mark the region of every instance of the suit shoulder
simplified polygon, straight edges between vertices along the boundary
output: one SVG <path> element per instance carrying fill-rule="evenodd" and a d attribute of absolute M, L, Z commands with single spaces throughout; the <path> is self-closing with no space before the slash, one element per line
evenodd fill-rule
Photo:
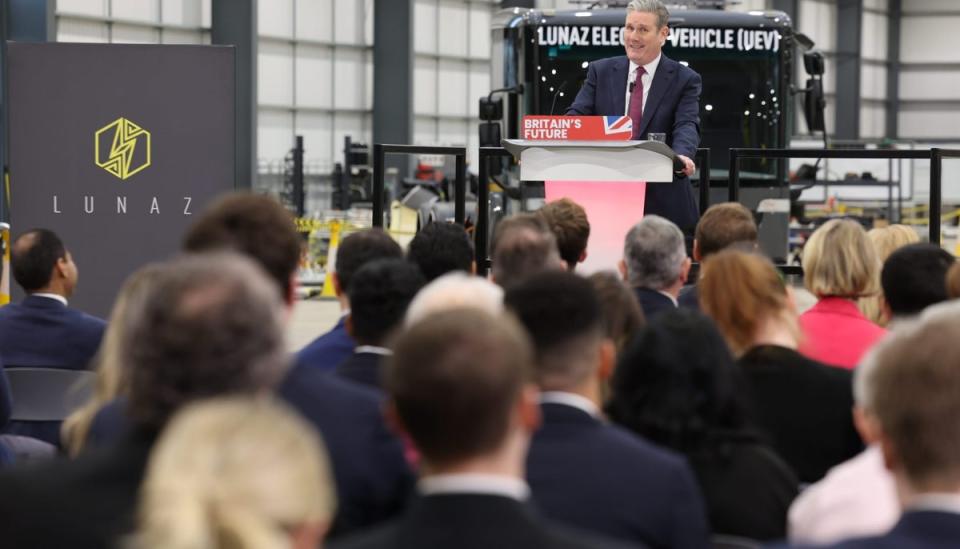
<path fill-rule="evenodd" d="M 658 465 L 667 468 L 686 468 L 686 461 L 682 456 L 671 451 L 657 446 L 647 441 L 635 434 L 617 425 L 606 425 L 606 430 L 610 439 L 623 448 L 625 453 L 628 452 L 633 456 L 644 458 L 646 462 Z"/>
<path fill-rule="evenodd" d="M 392 521 L 366 530 L 362 532 L 350 535 L 331 541 L 329 544 L 330 549 L 379 549 L 391 546 L 396 539 L 398 531 L 398 521 Z"/>
<path fill-rule="evenodd" d="M 620 63 L 623 63 L 625 56 L 615 56 L 613 57 L 605 58 L 601 59 L 591 62 L 591 65 L 595 67 L 595 70 L 601 71 L 609 69 L 614 67 Z"/>
<path fill-rule="evenodd" d="M 621 541 L 612 539 L 593 532 L 587 532 L 574 528 L 559 525 L 555 523 L 551 523 L 546 527 L 551 549 L 647 549 L 647 545 L 639 545 L 639 542 L 628 544 Z"/>

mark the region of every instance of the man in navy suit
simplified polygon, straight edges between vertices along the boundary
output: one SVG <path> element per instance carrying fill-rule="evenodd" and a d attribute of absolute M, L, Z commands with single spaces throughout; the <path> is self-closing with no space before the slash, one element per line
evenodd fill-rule
<path fill-rule="evenodd" d="M 106 324 L 103 320 L 68 307 L 67 299 L 73 294 L 78 282 L 78 270 L 71 255 L 57 235 L 48 229 L 33 229 L 22 234 L 14 241 L 11 252 L 11 261 L 14 278 L 27 294 L 22 302 L 0 307 L 0 353 L 7 367 L 44 367 L 70 369 L 87 369 L 93 356 L 98 350 Z"/>
<path fill-rule="evenodd" d="M 349 305 L 347 290 L 355 273 L 365 264 L 376 259 L 403 258 L 402 249 L 385 231 L 375 228 L 351 234 L 343 239 L 337 251 L 332 279 L 333 286 L 341 309 L 341 316 L 334 328 L 319 336 L 298 352 L 298 363 L 321 371 L 330 372 L 354 353 L 356 342 L 349 334 L 346 327 L 346 318 L 349 314 Z"/>
<path fill-rule="evenodd" d="M 566 115 L 627 115 L 633 119 L 633 140 L 647 139 L 650 132 L 666 134 L 666 142 L 676 153 L 683 166 L 682 174 L 675 178 L 672 184 L 649 184 L 646 191 L 645 213 L 663 216 L 677 224 L 687 235 L 692 235 L 698 215 L 689 179 L 695 170 L 693 160 L 700 141 L 699 126 L 699 100 L 702 88 L 700 75 L 691 69 L 663 55 L 661 51 L 669 33 L 668 24 L 669 12 L 660 0 L 633 0 L 628 4 L 623 37 L 626 55 L 595 61 L 589 64 L 586 80 Z"/>
<path fill-rule="evenodd" d="M 878 536 L 848 540 L 827 546 L 838 549 L 946 549 L 960 546 L 960 426 L 960 413 L 960 347 L 956 343 L 960 337 L 960 304 L 950 303 L 930 310 L 917 321 L 901 324 L 871 352 L 871 360 L 875 360 L 866 380 L 869 388 L 865 403 L 874 413 L 879 426 L 879 444 L 886 468 L 892 473 L 903 512 L 902 517 L 888 533 Z"/>
<path fill-rule="evenodd" d="M 603 334 L 601 306 L 590 281 L 567 272 L 554 271 L 537 274 L 505 291 L 505 305 L 517 314 L 535 343 L 535 376 L 542 391 L 540 399 L 544 424 L 533 438 L 527 462 L 527 476 L 535 502 L 548 518 L 633 543 L 681 549 L 708 548 L 709 531 L 705 508 L 694 475 L 682 457 L 659 448 L 618 427 L 607 423 L 600 412 L 602 387 L 612 374 L 614 346 Z"/>
<path fill-rule="evenodd" d="M 687 280 L 692 263 L 687 256 L 683 234 L 677 226 L 668 220 L 656 215 L 647 215 L 629 231 L 625 238 L 623 259 L 619 262 L 619 268 L 625 282 L 632 287 L 648 321 L 655 319 L 660 313 L 677 308 L 680 292 Z"/>

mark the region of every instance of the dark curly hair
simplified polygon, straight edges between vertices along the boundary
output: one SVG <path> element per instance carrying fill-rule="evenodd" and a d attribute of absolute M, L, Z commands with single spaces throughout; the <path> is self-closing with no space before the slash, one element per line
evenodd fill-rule
<path fill-rule="evenodd" d="M 621 355 L 612 383 L 612 397 L 607 406 L 607 412 L 613 421 L 656 443 L 686 454 L 714 451 L 727 440 L 755 440 L 756 436 L 748 421 L 741 395 L 742 391 L 739 372 L 722 336 L 710 320 L 699 313 L 678 309 L 664 314 L 646 327 Z"/>

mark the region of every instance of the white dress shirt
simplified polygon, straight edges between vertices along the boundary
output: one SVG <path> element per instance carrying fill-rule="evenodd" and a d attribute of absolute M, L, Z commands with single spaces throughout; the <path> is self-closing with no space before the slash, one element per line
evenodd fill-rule
<path fill-rule="evenodd" d="M 545 391 L 540 394 L 540 403 L 560 404 L 570 406 L 581 410 L 598 419 L 601 418 L 600 410 L 592 401 L 582 396 L 573 393 L 557 391 Z"/>
<path fill-rule="evenodd" d="M 418 491 L 425 496 L 444 494 L 465 494 L 502 496 L 521 501 L 527 500 L 530 495 L 530 488 L 524 480 L 518 478 L 502 475 L 474 473 L 466 473 L 462 474 L 443 474 L 428 476 L 420 480 L 417 485 Z"/>
<path fill-rule="evenodd" d="M 928 493 L 924 494 L 920 494 L 912 498 L 910 502 L 907 506 L 907 511 L 935 511 L 960 514 L 960 494 L 952 493 Z"/>
<path fill-rule="evenodd" d="M 48 293 L 33 293 L 32 296 L 41 297 L 52 299 L 61 302 L 64 306 L 68 306 L 68 302 L 66 298 L 58 294 Z"/>
<path fill-rule="evenodd" d="M 642 103 L 643 109 L 645 109 L 653 78 L 659 64 L 662 54 L 656 57 L 653 61 L 643 66 L 646 72 L 641 78 L 643 89 Z M 631 60 L 629 63 L 629 70 L 628 74 L 627 87 L 625 91 L 625 110 L 624 115 L 629 117 L 629 111 L 631 94 L 630 85 L 635 82 L 639 65 Z"/>
<path fill-rule="evenodd" d="M 387 348 L 377 346 L 367 345 L 360 345 L 354 349 L 355 354 L 364 353 L 368 353 L 375 354 L 383 356 L 393 356 L 393 351 Z"/>

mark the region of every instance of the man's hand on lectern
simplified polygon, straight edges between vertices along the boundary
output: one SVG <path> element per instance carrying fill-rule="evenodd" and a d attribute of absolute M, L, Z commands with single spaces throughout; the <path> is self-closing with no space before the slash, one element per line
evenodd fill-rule
<path fill-rule="evenodd" d="M 677 158 L 683 162 L 684 168 L 682 171 L 683 175 L 690 176 L 696 171 L 696 167 L 693 161 L 689 158 L 683 155 L 677 155 Z"/>

